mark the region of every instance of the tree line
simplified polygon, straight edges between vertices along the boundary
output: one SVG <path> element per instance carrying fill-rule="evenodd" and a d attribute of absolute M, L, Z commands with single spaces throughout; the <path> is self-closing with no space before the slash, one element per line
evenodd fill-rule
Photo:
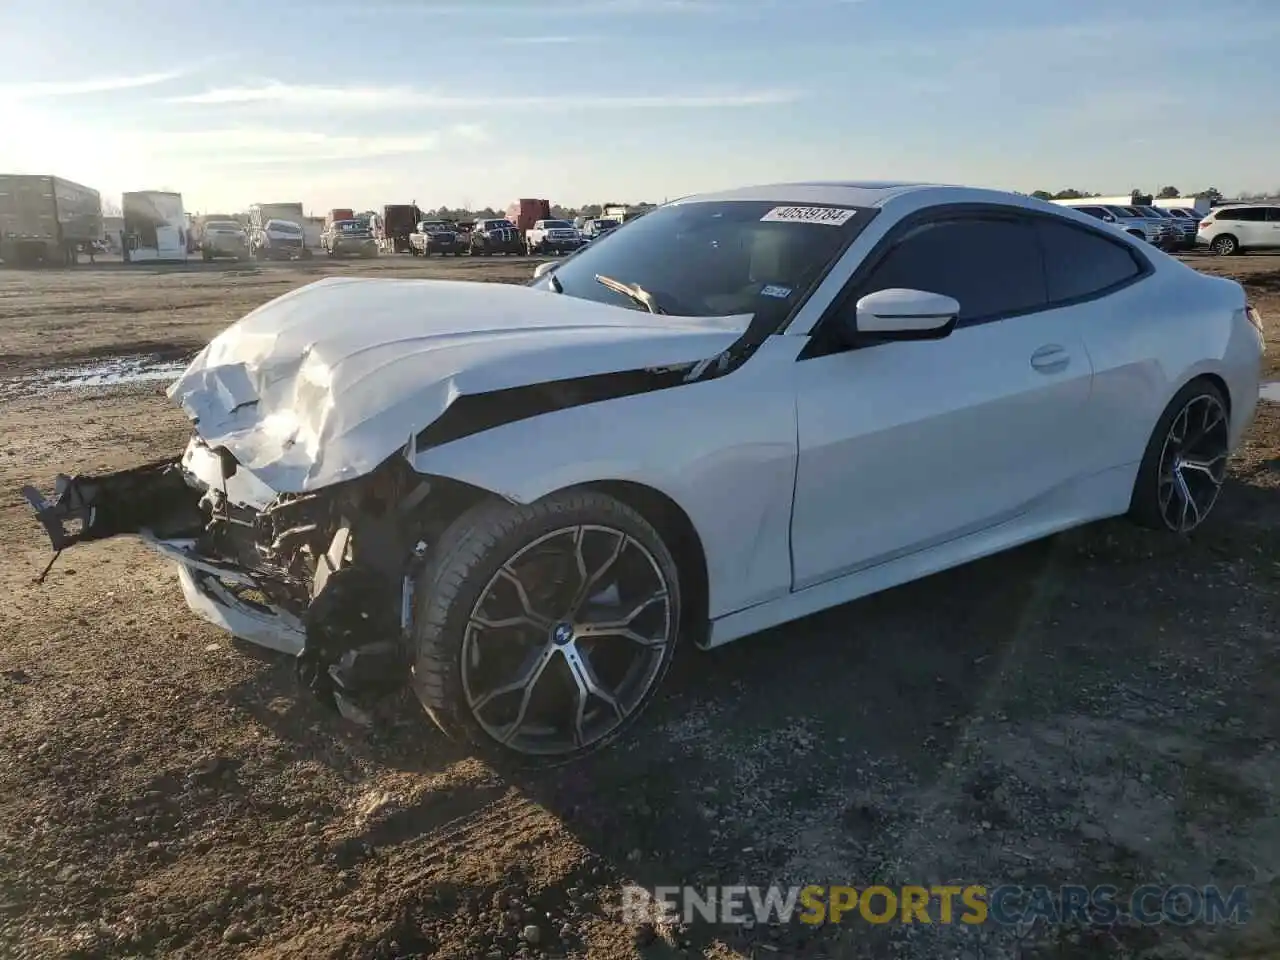
<path fill-rule="evenodd" d="M 579 217 L 590 218 L 599 217 L 605 207 L 624 206 L 634 210 L 653 208 L 655 204 L 647 202 L 631 204 L 610 202 L 602 204 L 590 204 L 579 207 L 569 207 L 552 203 L 551 210 L 552 217 L 559 219 L 573 220 Z M 505 208 L 497 209 L 490 206 L 478 210 L 464 207 L 456 208 L 443 206 L 424 212 L 433 219 L 464 221 L 505 217 Z"/>
<path fill-rule="evenodd" d="M 1222 199 L 1222 194 L 1215 186 L 1189 194 L 1182 194 L 1176 186 L 1168 185 L 1162 187 L 1155 193 L 1150 195 L 1160 199 L 1168 199 L 1186 196 L 1200 198 L 1208 198 L 1212 201 Z M 1031 196 L 1046 200 L 1086 199 L 1104 195 L 1096 192 L 1087 192 L 1072 188 L 1068 188 L 1052 193 L 1045 190 L 1032 191 Z M 1130 191 L 1130 197 L 1148 196 L 1147 192 L 1139 188 L 1135 188 Z"/>

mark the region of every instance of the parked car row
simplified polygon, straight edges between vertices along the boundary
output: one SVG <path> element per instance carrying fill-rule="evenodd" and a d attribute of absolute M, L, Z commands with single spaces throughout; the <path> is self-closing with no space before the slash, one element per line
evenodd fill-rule
<path fill-rule="evenodd" d="M 205 221 L 199 244 L 205 261 L 221 257 L 240 259 L 289 259 L 310 257 L 314 246 L 331 258 L 348 256 L 373 257 L 383 253 L 407 252 L 414 256 L 507 255 L 557 255 L 571 253 L 617 228 L 622 222 L 621 216 L 581 218 L 573 222 L 549 217 L 549 201 L 524 199 L 516 202 L 505 217 L 484 218 L 473 223 L 423 217 L 423 212 L 413 204 L 388 205 L 380 212 L 357 213 L 349 207 L 329 210 L 318 243 L 307 235 L 299 220 L 301 204 L 254 205 L 249 225 L 227 216 Z"/>
<path fill-rule="evenodd" d="M 1175 208 L 1161 208 L 1145 205 L 1124 205 L 1070 201 L 1058 202 L 1102 221 L 1132 236 L 1140 238 L 1164 250 L 1185 250 L 1196 246 L 1196 227 L 1198 220 L 1192 211 Z"/>
<path fill-rule="evenodd" d="M 464 254 L 476 256 L 565 254 L 573 252 L 615 229 L 619 224 L 616 220 L 605 218 L 585 219 L 580 226 L 563 219 L 538 219 L 523 233 L 509 217 L 479 219 L 473 224 L 462 224 L 441 219 L 419 221 L 416 230 L 409 238 L 410 253 L 416 256 L 458 256 Z"/>
<path fill-rule="evenodd" d="M 1175 251 L 1206 247 L 1216 255 L 1227 256 L 1253 250 L 1280 249 L 1280 203 L 1227 203 L 1211 207 L 1185 207 L 1135 203 L 1127 204 L 1109 203 L 1095 198 L 1054 201 L 1100 220 L 1132 236 L 1141 238 L 1163 249 Z"/>
<path fill-rule="evenodd" d="M 247 228 L 236 219 L 221 219 L 204 221 L 200 231 L 199 247 L 203 261 L 211 261 L 219 258 L 263 260 L 309 259 L 313 253 L 306 245 L 302 226 L 291 220 L 271 218 L 256 226 L 252 224 Z"/>

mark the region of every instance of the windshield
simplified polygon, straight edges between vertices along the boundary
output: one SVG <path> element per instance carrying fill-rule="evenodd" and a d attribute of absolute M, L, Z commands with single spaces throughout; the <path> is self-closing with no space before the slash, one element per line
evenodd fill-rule
<path fill-rule="evenodd" d="M 205 229 L 211 231 L 242 231 L 242 227 L 238 222 L 232 221 L 212 221 L 206 224 Z"/>
<path fill-rule="evenodd" d="M 619 224 L 617 220 L 609 219 L 602 219 L 595 221 L 595 228 L 601 230 L 611 229 L 617 227 Z"/>
<path fill-rule="evenodd" d="M 1145 206 L 1146 205 L 1135 208 L 1145 216 L 1159 218 L 1167 218 L 1167 214 L 1153 207 Z"/>
<path fill-rule="evenodd" d="M 772 201 L 705 201 L 661 207 L 598 244 L 591 244 L 531 285 L 540 289 L 554 289 L 553 276 L 564 295 L 641 310 L 645 307 L 595 279 L 599 275 L 651 293 L 662 312 L 688 316 L 724 316 L 756 312 L 769 304 L 791 310 L 843 250 L 870 220 L 875 212 L 869 208 L 792 206 Z"/>
<path fill-rule="evenodd" d="M 448 232 L 451 228 L 448 224 L 441 222 L 424 222 L 422 225 L 423 231 L 429 233 L 444 232 Z"/>
<path fill-rule="evenodd" d="M 368 229 L 367 223 L 357 220 L 338 221 L 335 225 L 340 231 L 347 232 L 364 231 Z"/>
<path fill-rule="evenodd" d="M 572 229 L 572 225 L 568 222 L 563 220 L 548 220 L 543 222 L 546 229 Z"/>
<path fill-rule="evenodd" d="M 282 233 L 296 234 L 301 232 L 298 226 L 289 222 L 278 220 L 269 220 L 266 225 L 265 229 Z"/>
<path fill-rule="evenodd" d="M 483 229 L 489 230 L 504 229 L 511 229 L 515 226 L 510 220 L 491 220 L 484 223 Z"/>

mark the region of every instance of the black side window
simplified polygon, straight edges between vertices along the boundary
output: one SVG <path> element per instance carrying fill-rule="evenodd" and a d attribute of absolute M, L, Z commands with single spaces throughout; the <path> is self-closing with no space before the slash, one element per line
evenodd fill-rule
<path fill-rule="evenodd" d="M 1035 225 L 1042 246 L 1049 302 L 1054 303 L 1091 296 L 1133 280 L 1142 274 L 1143 268 L 1132 252 L 1121 242 L 1102 237 L 1088 230 L 1044 219 Z"/>
<path fill-rule="evenodd" d="M 1101 208 L 1095 207 L 1077 207 L 1076 209 L 1085 213 L 1097 219 L 1104 219 L 1104 212 Z"/>
<path fill-rule="evenodd" d="M 1032 225 L 1024 221 L 997 219 L 953 219 L 922 225 L 897 242 L 858 288 L 857 298 L 883 289 L 905 288 L 951 296 L 960 303 L 959 324 L 1042 307 L 1047 302 L 1041 256 Z"/>
<path fill-rule="evenodd" d="M 1256 207 L 1254 208 L 1241 208 L 1229 212 L 1229 217 L 1220 213 L 1217 219 L 1221 220 L 1226 219 L 1230 219 L 1235 221 L 1258 222 L 1265 220 L 1265 208 Z"/>
<path fill-rule="evenodd" d="M 1280 222 L 1280 207 L 1270 207 L 1266 209 L 1266 218 L 1268 222 Z"/>

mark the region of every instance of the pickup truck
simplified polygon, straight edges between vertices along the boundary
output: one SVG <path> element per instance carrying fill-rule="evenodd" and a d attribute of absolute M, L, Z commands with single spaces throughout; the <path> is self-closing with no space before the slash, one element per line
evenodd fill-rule
<path fill-rule="evenodd" d="M 586 219 L 580 231 L 586 240 L 596 239 L 617 228 L 620 224 L 619 220 L 608 218 Z"/>
<path fill-rule="evenodd" d="M 238 261 L 246 258 L 249 253 L 249 244 L 247 232 L 237 220 L 229 219 L 207 220 L 201 229 L 200 248 L 203 260 L 207 262 L 219 257 L 229 257 Z"/>
<path fill-rule="evenodd" d="M 273 218 L 264 222 L 261 228 L 250 232 L 250 258 L 256 260 L 277 260 L 308 259 L 311 253 L 305 246 L 303 229 L 299 223 Z"/>
<path fill-rule="evenodd" d="M 455 224 L 442 220 L 425 220 L 418 223 L 416 231 L 409 236 L 410 252 L 415 256 L 429 256 L 434 254 L 459 256 L 467 247 Z"/>
<path fill-rule="evenodd" d="M 522 255 L 526 252 L 524 239 L 513 222 L 505 218 L 488 218 L 476 221 L 470 235 L 469 247 L 471 255 L 488 256 L 496 253 Z"/>
<path fill-rule="evenodd" d="M 378 256 L 378 246 L 367 220 L 351 218 L 332 222 L 326 228 L 321 237 L 321 243 L 328 257 L 335 257 L 347 254 L 355 254 L 366 258 Z"/>
<path fill-rule="evenodd" d="M 532 228 L 526 232 L 526 244 L 530 253 L 564 253 L 576 250 L 584 243 L 580 233 L 569 221 L 554 219 L 537 220 Z"/>

